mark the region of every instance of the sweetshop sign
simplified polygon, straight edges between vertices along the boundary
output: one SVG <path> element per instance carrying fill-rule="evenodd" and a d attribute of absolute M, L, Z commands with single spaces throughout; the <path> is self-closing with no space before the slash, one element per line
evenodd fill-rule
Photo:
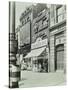
<path fill-rule="evenodd" d="M 41 47 L 46 46 L 48 42 L 48 39 L 41 40 L 43 39 L 39 38 L 36 40 L 36 42 L 31 45 L 31 49 L 33 49 Z"/>

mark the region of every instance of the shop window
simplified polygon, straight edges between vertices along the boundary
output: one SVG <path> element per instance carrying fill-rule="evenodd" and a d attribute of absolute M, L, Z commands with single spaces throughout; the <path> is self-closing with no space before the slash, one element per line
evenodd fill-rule
<path fill-rule="evenodd" d="M 56 9 L 56 14 L 57 18 L 56 16 L 57 22 L 60 22 L 64 20 L 65 18 L 65 13 L 64 6 L 61 6 Z"/>

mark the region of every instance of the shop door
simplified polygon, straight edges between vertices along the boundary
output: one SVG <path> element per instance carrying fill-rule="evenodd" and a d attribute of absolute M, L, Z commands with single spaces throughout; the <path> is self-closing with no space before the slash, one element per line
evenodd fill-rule
<path fill-rule="evenodd" d="M 57 47 L 56 52 L 56 65 L 57 63 L 56 68 L 58 70 L 63 70 L 64 68 L 64 47 L 65 46 L 61 45 Z"/>

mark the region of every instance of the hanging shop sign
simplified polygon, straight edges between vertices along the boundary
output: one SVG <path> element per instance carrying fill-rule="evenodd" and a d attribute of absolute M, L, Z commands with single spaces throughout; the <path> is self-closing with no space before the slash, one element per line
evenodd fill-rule
<path fill-rule="evenodd" d="M 31 46 L 31 49 L 33 49 L 41 47 L 46 46 L 48 41 L 47 39 L 42 40 L 41 38 L 38 38 L 35 43 L 34 42 Z"/>

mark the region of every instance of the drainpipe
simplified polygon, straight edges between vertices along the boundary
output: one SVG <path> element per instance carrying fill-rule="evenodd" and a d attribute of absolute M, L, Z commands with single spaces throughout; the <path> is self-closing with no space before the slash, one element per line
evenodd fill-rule
<path fill-rule="evenodd" d="M 17 40 L 15 38 L 15 2 L 9 2 L 9 88 L 18 88 L 19 87 L 18 83 L 20 76 L 20 72 L 19 65 L 17 65 L 16 61 L 17 62 L 16 56 L 17 52 L 17 46 L 18 48 L 17 44 Z"/>
<path fill-rule="evenodd" d="M 48 72 L 50 72 L 50 10 L 48 10 L 48 36 L 47 34 L 48 42 Z"/>

